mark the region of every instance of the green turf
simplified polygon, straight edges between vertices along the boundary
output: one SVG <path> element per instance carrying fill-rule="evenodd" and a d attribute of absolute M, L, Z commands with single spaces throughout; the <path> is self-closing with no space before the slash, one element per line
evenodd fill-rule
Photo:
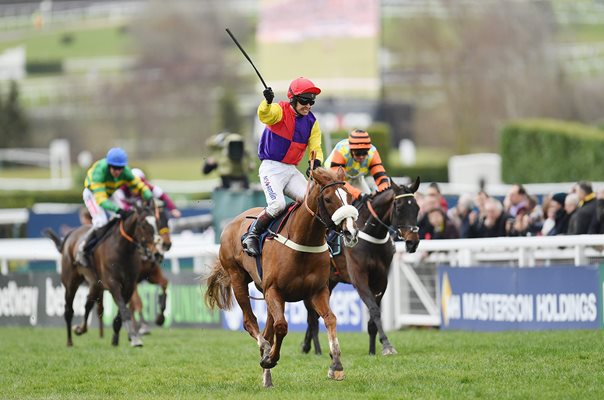
<path fill-rule="evenodd" d="M 4 399 L 42 398 L 51 399 L 162 399 L 166 398 L 195 399 L 414 399 L 518 398 L 529 399 L 600 399 L 604 390 L 604 354 L 602 350 L 604 331 L 519 332 L 493 333 L 442 332 L 435 330 L 411 330 L 390 333 L 390 338 L 400 354 L 391 357 L 367 356 L 367 336 L 360 333 L 343 333 L 339 335 L 346 378 L 339 383 L 326 378 L 329 356 L 302 355 L 298 349 L 303 334 L 291 333 L 285 338 L 281 361 L 273 371 L 274 388 L 268 391 L 262 387 L 257 346 L 247 333 L 197 329 L 155 329 L 141 349 L 130 348 L 122 331 L 120 347 L 114 348 L 109 344 L 109 330 L 104 339 L 99 339 L 95 329 L 82 337 L 74 337 L 74 348 L 66 348 L 64 328 L 8 328 L 0 328 L 0 397 Z M 325 348 L 327 336 L 323 333 L 320 337 Z"/>

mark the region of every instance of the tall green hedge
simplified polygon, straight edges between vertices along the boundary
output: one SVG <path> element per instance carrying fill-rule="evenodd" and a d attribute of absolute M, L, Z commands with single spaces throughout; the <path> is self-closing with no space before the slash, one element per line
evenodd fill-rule
<path fill-rule="evenodd" d="M 514 121 L 503 128 L 501 134 L 502 180 L 507 183 L 526 183 L 571 182 L 582 180 L 600 181 L 604 179 L 601 167 L 604 163 L 604 132 L 590 126 L 565 121 L 540 119 Z"/>

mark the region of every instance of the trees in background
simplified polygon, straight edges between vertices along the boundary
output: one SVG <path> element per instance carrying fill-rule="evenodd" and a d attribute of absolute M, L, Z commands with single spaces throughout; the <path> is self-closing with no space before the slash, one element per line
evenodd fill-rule
<path fill-rule="evenodd" d="M 522 117 L 545 117 L 576 120 L 592 124 L 600 118 L 604 100 L 602 80 L 572 76 L 564 62 L 564 52 L 570 45 L 560 43 L 560 27 L 549 2 L 524 2 L 492 1 L 484 3 L 442 1 L 441 6 L 445 16 L 432 14 L 410 19 L 401 24 L 394 25 L 391 29 L 392 51 L 400 61 L 399 68 L 410 76 L 412 98 L 417 101 L 415 136 L 420 144 L 440 146 L 447 145 L 460 155 L 480 148 L 497 152 L 500 125 L 511 119 Z M 406 39 L 397 43 L 392 38 L 398 37 Z M 390 91 L 389 96 L 398 96 Z"/>
<path fill-rule="evenodd" d="M 28 122 L 25 114 L 19 102 L 19 87 L 15 81 L 11 81 L 6 85 L 0 85 L 0 147 L 6 148 L 15 147 L 23 147 L 29 144 L 29 137 Z M 8 85 L 8 90 L 5 89 Z"/>

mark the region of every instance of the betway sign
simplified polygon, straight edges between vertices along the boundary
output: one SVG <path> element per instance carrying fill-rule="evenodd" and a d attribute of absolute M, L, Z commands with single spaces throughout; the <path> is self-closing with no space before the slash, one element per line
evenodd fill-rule
<path fill-rule="evenodd" d="M 490 331 L 520 329 L 527 330 L 560 329 L 576 329 L 599 328 L 601 321 L 602 298 L 599 285 L 600 272 L 597 267 L 570 267 L 519 268 L 493 267 L 458 268 L 439 267 L 439 286 L 442 323 L 441 328 L 448 329 L 486 330 Z"/>
<path fill-rule="evenodd" d="M 0 275 L 0 325 L 43 326 L 64 326 L 65 290 L 58 275 L 54 273 L 32 273 L 30 274 L 18 274 Z M 197 275 L 184 271 L 177 275 L 164 272 L 169 281 L 164 326 L 185 326 L 220 327 L 220 313 L 215 310 L 209 310 L 205 305 Z M 143 301 L 143 315 L 146 321 L 154 321 L 159 309 L 157 298 L 160 290 L 158 286 L 145 283 L 139 285 L 139 293 Z M 87 286 L 83 285 L 78 289 L 73 303 L 74 315 L 73 323 L 78 324 L 82 322 L 88 290 Z M 103 302 L 104 306 L 104 324 L 109 327 L 117 313 L 117 308 L 110 294 L 105 290 Z M 89 318 L 89 326 L 99 326 L 94 309 Z"/>

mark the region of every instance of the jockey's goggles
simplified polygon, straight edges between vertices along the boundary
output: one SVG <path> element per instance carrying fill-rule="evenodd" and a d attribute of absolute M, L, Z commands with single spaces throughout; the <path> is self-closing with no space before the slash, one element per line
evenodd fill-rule
<path fill-rule="evenodd" d="M 296 96 L 297 102 L 302 105 L 311 105 L 311 106 L 315 104 L 315 100 L 316 96 L 310 93 L 306 93 Z"/>
<path fill-rule="evenodd" d="M 354 156 L 363 157 L 368 155 L 368 150 L 352 150 L 353 157 Z"/>

